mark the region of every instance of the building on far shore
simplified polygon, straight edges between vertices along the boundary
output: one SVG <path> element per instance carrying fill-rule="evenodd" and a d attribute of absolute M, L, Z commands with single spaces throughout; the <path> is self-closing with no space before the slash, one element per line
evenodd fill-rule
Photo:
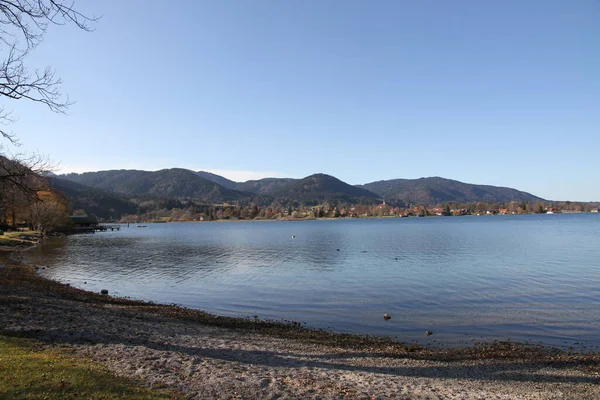
<path fill-rule="evenodd" d="M 99 222 L 95 216 L 81 215 L 74 215 L 70 217 L 72 224 L 72 229 L 74 233 L 93 232 L 96 230 Z"/>

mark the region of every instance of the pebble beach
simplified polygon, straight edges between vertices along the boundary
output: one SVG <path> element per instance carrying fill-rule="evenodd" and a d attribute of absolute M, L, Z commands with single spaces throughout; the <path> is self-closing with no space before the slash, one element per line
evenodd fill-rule
<path fill-rule="evenodd" d="M 594 353 L 576 354 L 550 348 L 509 343 L 489 343 L 460 348 L 437 348 L 406 345 L 392 339 L 356 336 L 302 328 L 298 324 L 214 316 L 197 310 L 117 298 L 84 291 L 39 277 L 33 267 L 7 265 L 0 269 L 0 334 L 36 338 L 48 347 L 65 348 L 103 364 L 117 375 L 138 377 L 149 387 L 170 389 L 189 399 L 587 399 L 600 398 L 600 355 Z"/>

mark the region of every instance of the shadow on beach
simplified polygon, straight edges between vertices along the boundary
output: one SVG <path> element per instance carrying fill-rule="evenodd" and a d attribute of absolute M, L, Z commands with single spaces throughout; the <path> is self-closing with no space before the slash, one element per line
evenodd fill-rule
<path fill-rule="evenodd" d="M 118 346 L 122 358 L 126 358 L 142 349 L 148 349 L 165 357 L 182 357 L 188 360 L 214 360 L 244 365 L 286 369 L 313 369 L 402 377 L 465 379 L 478 381 L 583 384 L 598 385 L 600 380 L 597 374 L 600 364 L 600 354 L 570 354 L 551 348 L 500 343 L 462 348 L 414 348 L 386 339 L 368 338 L 315 331 L 294 326 L 207 315 L 197 311 L 109 297 L 86 292 L 37 277 L 33 272 L 8 267 L 0 270 L 1 334 L 34 338 L 50 345 L 77 347 Z M 566 369 L 580 371 L 576 374 L 561 374 Z"/>

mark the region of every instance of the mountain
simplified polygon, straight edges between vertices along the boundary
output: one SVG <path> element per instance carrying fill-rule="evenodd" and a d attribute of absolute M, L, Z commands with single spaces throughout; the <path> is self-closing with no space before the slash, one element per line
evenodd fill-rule
<path fill-rule="evenodd" d="M 235 186 L 239 184 L 238 183 L 221 176 L 209 172 L 203 171 L 197 171 L 195 174 L 205 179 L 216 183 L 224 187 L 229 189 L 240 190 Z"/>
<path fill-rule="evenodd" d="M 88 213 L 93 214 L 102 219 L 117 219 L 126 214 L 135 214 L 137 209 L 137 205 L 104 190 L 87 186 L 64 179 L 53 177 L 48 177 L 49 184 L 55 190 L 63 194 L 67 199 L 71 211 L 82 209 Z"/>
<path fill-rule="evenodd" d="M 348 184 L 332 176 L 324 174 L 314 174 L 302 179 L 289 182 L 281 187 L 273 193 L 277 200 L 283 203 L 295 202 L 307 205 L 316 205 L 323 202 L 332 200 L 353 203 L 366 203 L 370 204 L 375 203 L 380 196 L 365 189 L 356 187 Z"/>
<path fill-rule="evenodd" d="M 212 173 L 203 171 L 199 171 L 195 174 L 203 178 L 219 184 L 227 188 L 245 192 L 268 196 L 271 196 L 291 181 L 297 181 L 297 179 L 287 178 L 265 178 L 258 180 L 251 180 L 244 182 L 236 182 Z"/>
<path fill-rule="evenodd" d="M 192 197 L 196 199 L 212 203 L 241 200 L 250 196 L 249 194 L 226 188 L 217 183 L 206 179 L 189 170 L 176 168 L 153 171 L 127 170 L 114 170 L 95 172 L 88 172 L 80 174 L 70 174 L 62 175 L 61 178 L 69 180 L 85 185 L 110 191 L 127 197 L 144 196 L 148 195 L 162 198 L 183 197 Z"/>
<path fill-rule="evenodd" d="M 399 201 L 409 204 L 420 204 L 433 205 L 448 202 L 464 203 L 469 202 L 498 202 L 517 201 L 522 202 L 545 201 L 541 198 L 515 189 L 485 185 L 470 184 L 439 177 L 431 177 L 416 179 L 399 179 L 379 181 L 357 186 L 373 192 L 389 201 Z"/>
<path fill-rule="evenodd" d="M 241 183 L 236 183 L 235 189 L 243 191 L 253 193 L 266 196 L 273 196 L 283 188 L 290 183 L 298 181 L 298 179 L 286 178 L 266 178 L 258 180 L 251 180 Z"/>
<path fill-rule="evenodd" d="M 414 179 L 398 179 L 374 182 L 363 185 L 352 186 L 332 176 L 324 174 L 315 174 L 302 179 L 280 178 L 268 178 L 243 182 L 235 182 L 218 175 L 203 171 L 194 172 L 186 169 L 173 168 L 157 171 L 115 170 L 62 175 L 58 177 L 84 185 L 112 192 L 122 197 L 133 199 L 149 197 L 165 199 L 174 198 L 190 198 L 207 203 L 217 203 L 243 201 L 251 201 L 261 205 L 268 205 L 274 201 L 284 204 L 297 204 L 314 205 L 328 201 L 339 201 L 349 203 L 373 204 L 383 199 L 391 205 L 406 205 L 410 204 L 429 205 L 451 202 L 463 203 L 470 202 L 492 202 L 501 203 L 509 201 L 544 201 L 544 199 L 528 193 L 509 188 L 484 185 L 475 185 L 438 177 Z"/>

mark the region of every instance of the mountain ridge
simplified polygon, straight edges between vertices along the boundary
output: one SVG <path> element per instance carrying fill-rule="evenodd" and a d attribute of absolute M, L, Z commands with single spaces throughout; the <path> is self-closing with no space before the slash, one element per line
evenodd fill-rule
<path fill-rule="evenodd" d="M 129 170 L 122 169 L 58 175 L 57 178 L 70 180 L 85 185 L 109 191 L 122 196 L 144 196 L 192 198 L 210 203 L 245 201 L 264 203 L 275 201 L 280 203 L 315 205 L 320 202 L 331 201 L 354 203 L 371 203 L 384 200 L 389 203 L 400 205 L 433 205 L 444 203 L 527 201 L 546 201 L 542 198 L 516 189 L 489 185 L 471 184 L 440 177 L 430 177 L 414 179 L 396 179 L 376 181 L 360 185 L 351 185 L 332 176 L 322 173 L 310 175 L 301 179 L 289 178 L 266 178 L 241 182 L 235 182 L 219 175 L 204 171 L 195 171 L 179 168 L 172 168 L 155 171 Z"/>
<path fill-rule="evenodd" d="M 104 219 L 116 219 L 125 214 L 135 214 L 137 210 L 137 205 L 125 199 L 104 190 L 80 184 L 76 182 L 59 178 L 56 176 L 47 176 L 50 187 L 64 195 L 72 211 L 80 209 Z"/>
<path fill-rule="evenodd" d="M 517 189 L 497 186 L 466 183 L 436 176 L 416 179 L 397 179 L 377 181 L 358 186 L 372 191 L 386 199 L 402 201 L 408 204 L 437 204 L 451 202 L 459 203 L 472 202 L 495 202 L 518 201 L 545 201 L 545 199 Z"/>
<path fill-rule="evenodd" d="M 112 170 L 74 174 L 59 175 L 59 178 L 70 180 L 85 185 L 110 191 L 123 196 L 140 196 L 175 197 L 194 197 L 209 202 L 219 202 L 240 200 L 249 196 L 245 193 L 227 188 L 213 181 L 202 177 L 190 170 L 179 168 L 172 168 L 155 171 L 131 170 Z"/>
<path fill-rule="evenodd" d="M 362 203 L 373 203 L 377 201 L 380 196 L 365 189 L 350 185 L 330 175 L 318 173 L 306 177 L 302 179 L 288 182 L 284 185 L 274 192 L 275 197 L 284 202 L 295 202 L 307 205 L 316 205 L 322 202 L 329 201 L 336 201 Z"/>

